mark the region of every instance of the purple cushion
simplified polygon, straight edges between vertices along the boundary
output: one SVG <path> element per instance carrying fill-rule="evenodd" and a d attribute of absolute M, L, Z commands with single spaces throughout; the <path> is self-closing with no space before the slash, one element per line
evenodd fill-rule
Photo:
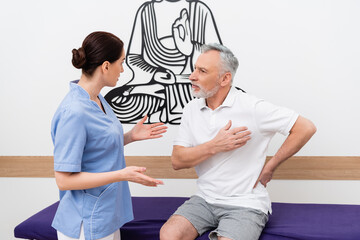
<path fill-rule="evenodd" d="M 259 240 L 295 240 L 360 240 L 360 205 L 342 205 L 320 204 L 304 204 L 272 203 L 273 212 Z M 133 197 L 134 220 L 124 225 L 121 229 L 122 240 L 158 240 L 160 228 L 176 209 L 188 198 L 174 197 Z M 56 234 L 56 230 L 51 227 L 51 223 L 58 205 L 57 202 L 34 215 L 17 226 L 14 231 L 15 237 L 19 238 L 43 240 L 57 240 Z M 206 240 L 208 233 L 197 238 L 197 240 Z"/>
<path fill-rule="evenodd" d="M 325 204 L 301 204 L 279 203 L 272 203 L 273 213 L 270 217 L 269 221 L 264 229 L 260 240 L 271 240 L 292 239 L 315 240 L 360 240 L 360 205 L 347 205 Z"/>
<path fill-rule="evenodd" d="M 45 240 L 57 240 L 57 234 L 55 229 L 51 227 L 51 224 L 58 206 L 59 202 L 57 202 L 37 213 L 21 223 L 15 227 L 14 232 L 15 237 L 20 238 L 28 239 Z"/>

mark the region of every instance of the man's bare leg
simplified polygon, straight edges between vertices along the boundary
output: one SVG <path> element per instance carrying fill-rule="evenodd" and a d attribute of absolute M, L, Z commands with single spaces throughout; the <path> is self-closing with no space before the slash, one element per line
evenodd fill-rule
<path fill-rule="evenodd" d="M 193 240 L 198 236 L 198 232 L 197 231 L 191 223 L 184 217 L 180 215 L 174 215 L 169 218 L 169 219 L 162 227 L 160 231 L 160 240 Z"/>

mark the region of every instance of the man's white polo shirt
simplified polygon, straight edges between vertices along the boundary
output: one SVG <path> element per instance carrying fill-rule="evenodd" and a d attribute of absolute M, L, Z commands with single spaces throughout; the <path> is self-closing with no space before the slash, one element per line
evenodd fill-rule
<path fill-rule="evenodd" d="M 195 99 L 188 103 L 183 110 L 182 119 L 177 138 L 174 141 L 174 145 L 180 145 L 186 147 L 193 147 L 209 141 L 214 138 L 220 129 L 223 128 L 231 119 L 232 123 L 231 128 L 246 126 L 251 132 L 251 139 L 242 147 L 231 151 L 219 153 L 206 160 L 195 167 L 198 177 L 197 183 L 198 187 L 197 195 L 203 198 L 209 203 L 233 205 L 257 209 L 266 213 L 271 212 L 271 202 L 266 189 L 262 184 L 258 184 L 254 190 L 253 187 L 262 169 L 265 162 L 268 145 L 272 137 L 277 133 L 288 135 L 292 127 L 299 115 L 295 112 L 289 109 L 277 106 L 243 92 L 232 87 L 222 105 L 214 110 L 210 109 L 206 105 L 205 99 Z"/>

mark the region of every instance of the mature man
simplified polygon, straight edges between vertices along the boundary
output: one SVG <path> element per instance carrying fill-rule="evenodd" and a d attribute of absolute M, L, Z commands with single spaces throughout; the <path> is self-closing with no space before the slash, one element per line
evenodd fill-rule
<path fill-rule="evenodd" d="M 198 177 L 198 192 L 182 205 L 164 225 L 160 232 L 160 239 L 164 240 L 181 239 L 193 239 L 211 229 L 215 229 L 209 234 L 209 239 L 222 239 L 245 240 L 258 239 L 268 219 L 268 215 L 271 211 L 271 203 L 265 186 L 271 179 L 274 171 L 280 164 L 301 149 L 317 130 L 313 123 L 290 109 L 279 107 L 238 90 L 232 86 L 232 80 L 238 66 L 238 61 L 230 50 L 219 44 L 203 45 L 202 53 L 197 59 L 194 71 L 189 78 L 192 83 L 193 95 L 198 98 L 188 103 L 184 109 L 178 136 L 174 142 L 172 157 L 172 162 L 174 169 L 179 169 L 195 167 Z M 266 151 L 270 140 L 277 132 L 288 136 L 276 154 L 265 165 Z"/>

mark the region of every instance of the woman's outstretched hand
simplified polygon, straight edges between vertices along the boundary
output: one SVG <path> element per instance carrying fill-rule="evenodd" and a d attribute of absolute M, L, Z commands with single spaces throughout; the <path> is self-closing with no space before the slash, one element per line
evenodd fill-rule
<path fill-rule="evenodd" d="M 162 137 L 162 134 L 166 132 L 168 127 L 164 125 L 164 123 L 144 124 L 144 123 L 147 119 L 147 115 L 146 115 L 127 133 L 128 137 L 125 141 L 125 144 L 136 141 L 144 140 L 149 139 L 153 139 Z"/>
<path fill-rule="evenodd" d="M 143 167 L 129 166 L 119 171 L 123 171 L 124 176 L 127 181 L 138 183 L 147 186 L 154 186 L 154 187 L 160 184 L 161 185 L 164 183 L 160 180 L 155 179 L 148 176 L 144 174 L 147 168 Z"/>

